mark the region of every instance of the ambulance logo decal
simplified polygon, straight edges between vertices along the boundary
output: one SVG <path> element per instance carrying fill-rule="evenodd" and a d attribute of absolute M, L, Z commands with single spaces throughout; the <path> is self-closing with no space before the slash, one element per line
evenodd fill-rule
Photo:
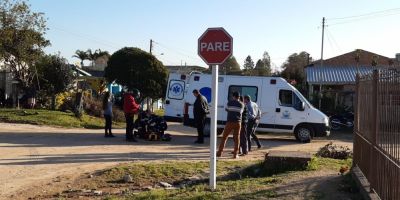
<path fill-rule="evenodd" d="M 183 86 L 179 83 L 176 83 L 172 84 L 170 88 L 170 92 L 171 92 L 173 96 L 180 96 L 183 92 Z"/>
<path fill-rule="evenodd" d="M 290 119 L 290 112 L 287 110 L 285 110 L 282 114 L 282 118 L 285 119 Z"/>

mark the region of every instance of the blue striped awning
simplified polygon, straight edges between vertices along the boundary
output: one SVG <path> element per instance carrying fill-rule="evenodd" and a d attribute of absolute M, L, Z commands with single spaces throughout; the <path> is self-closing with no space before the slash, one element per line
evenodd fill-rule
<path fill-rule="evenodd" d="M 361 76 L 374 72 L 372 71 L 377 68 L 368 66 L 358 66 L 360 67 L 352 66 L 326 66 L 322 67 L 318 66 L 311 66 L 305 68 L 306 79 L 309 84 L 317 84 L 332 85 L 355 84 L 356 80 L 357 71 Z"/>

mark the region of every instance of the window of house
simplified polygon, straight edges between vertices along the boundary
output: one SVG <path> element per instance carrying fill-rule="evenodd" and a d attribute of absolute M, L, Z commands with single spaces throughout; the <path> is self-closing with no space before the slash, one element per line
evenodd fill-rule
<path fill-rule="evenodd" d="M 229 87 L 228 100 L 231 100 L 232 96 L 234 92 L 238 92 L 243 96 L 248 95 L 250 96 L 252 101 L 256 102 L 257 101 L 258 93 L 258 88 L 255 86 L 247 86 L 233 85 Z"/>

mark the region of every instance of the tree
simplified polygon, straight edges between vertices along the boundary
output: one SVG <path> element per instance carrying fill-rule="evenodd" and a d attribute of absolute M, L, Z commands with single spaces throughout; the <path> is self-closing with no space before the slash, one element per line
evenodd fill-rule
<path fill-rule="evenodd" d="M 244 62 L 244 66 L 243 64 L 244 70 L 244 74 L 248 75 L 252 75 L 252 71 L 254 67 L 254 63 L 250 55 L 248 56 L 247 56 Z"/>
<path fill-rule="evenodd" d="M 99 58 L 104 56 L 108 58 L 110 57 L 110 53 L 109 55 L 108 51 L 103 51 L 100 49 L 98 49 L 93 52 L 91 51 L 93 50 L 89 49 L 86 51 L 87 57 L 88 55 L 88 60 L 92 61 L 91 62 L 91 66 L 93 67 L 95 63 L 95 61 Z"/>
<path fill-rule="evenodd" d="M 35 88 L 34 85 L 36 71 L 35 67 L 32 67 L 34 62 L 39 59 L 42 54 L 43 54 L 42 49 L 50 44 L 50 42 L 44 38 L 45 31 L 47 30 L 46 23 L 43 13 L 32 12 L 29 5 L 25 1 L 9 0 L 3 0 L 0 4 L 0 59 L 7 65 L 8 65 L 14 77 L 14 79 L 19 81 L 21 87 L 24 91 Z"/>
<path fill-rule="evenodd" d="M 101 57 L 105 57 L 109 58 L 110 56 L 110 55 L 108 51 L 102 51 L 101 49 L 97 49 L 95 52 L 95 55 L 96 59 Z"/>
<path fill-rule="evenodd" d="M 257 62 L 255 67 L 253 71 L 253 74 L 259 76 L 265 76 L 270 75 L 267 72 L 264 62 L 263 62 L 260 58 Z"/>
<path fill-rule="evenodd" d="M 75 55 L 71 56 L 79 59 L 81 60 L 80 64 L 81 62 L 81 67 L 85 66 L 84 65 L 83 61 L 89 59 L 89 57 L 87 53 L 87 52 L 79 50 L 76 50 Z"/>
<path fill-rule="evenodd" d="M 307 52 L 303 51 L 299 53 L 294 53 L 290 55 L 286 61 L 282 66 L 283 70 L 281 74 L 284 78 L 288 79 L 292 79 L 296 80 L 297 83 L 303 83 L 305 77 L 304 72 L 304 68 L 308 63 L 309 55 Z M 310 59 L 312 59 L 311 56 Z"/>
<path fill-rule="evenodd" d="M 258 60 L 254 69 L 254 73 L 252 74 L 255 74 L 259 76 L 270 76 L 271 74 L 271 63 L 269 53 L 265 51 L 263 54 L 263 58 Z"/>
<path fill-rule="evenodd" d="M 266 50 L 263 54 L 262 62 L 263 62 L 265 67 L 270 70 L 271 70 L 271 60 L 269 55 L 267 51 Z"/>
<path fill-rule="evenodd" d="M 88 59 L 91 63 L 91 67 L 95 66 L 94 65 L 94 62 L 96 58 L 95 52 L 94 54 L 91 49 L 88 49 L 86 52 L 86 53 L 88 57 Z"/>
<path fill-rule="evenodd" d="M 158 99 L 164 97 L 167 84 L 167 70 L 162 63 L 154 56 L 138 48 L 129 47 L 125 47 L 112 54 L 108 62 L 108 65 L 105 69 L 105 76 L 108 82 L 115 82 L 131 89 L 139 89 L 144 98 L 148 97 L 154 99 Z"/>
<path fill-rule="evenodd" d="M 42 89 L 48 96 L 52 97 L 52 109 L 55 109 L 55 99 L 56 95 L 62 92 L 66 91 L 71 84 L 74 79 L 74 75 L 73 75 L 71 67 L 67 63 L 66 59 L 63 58 L 58 55 L 43 55 L 36 64 L 39 76 L 39 81 Z"/>
<path fill-rule="evenodd" d="M 219 69 L 220 73 L 226 74 L 229 75 L 240 75 L 241 73 L 240 65 L 238 63 L 235 57 L 233 56 L 229 57 L 224 63 L 219 66 Z"/>

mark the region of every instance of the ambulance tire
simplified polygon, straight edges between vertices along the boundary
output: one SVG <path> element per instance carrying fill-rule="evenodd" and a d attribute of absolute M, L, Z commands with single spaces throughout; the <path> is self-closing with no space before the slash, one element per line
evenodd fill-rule
<path fill-rule="evenodd" d="M 302 143 L 310 143 L 313 135 L 314 135 L 314 131 L 312 127 L 305 125 L 300 125 L 295 129 L 295 133 L 296 140 Z"/>
<path fill-rule="evenodd" d="M 209 121 L 205 123 L 204 130 L 203 128 L 204 137 L 209 137 L 210 136 L 210 132 L 211 126 Z"/>

